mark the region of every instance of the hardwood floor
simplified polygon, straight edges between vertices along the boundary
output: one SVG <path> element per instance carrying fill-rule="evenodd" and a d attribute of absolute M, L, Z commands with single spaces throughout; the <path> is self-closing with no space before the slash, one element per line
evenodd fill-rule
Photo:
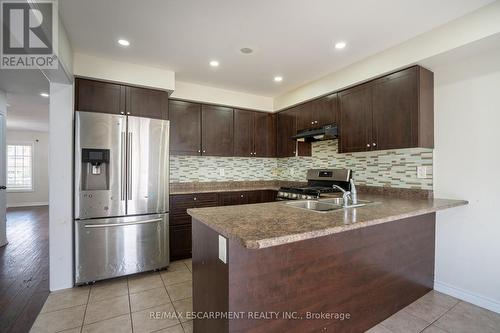
<path fill-rule="evenodd" d="M 49 234 L 48 205 L 39 207 L 24 207 L 7 209 L 7 236 L 9 243 L 0 249 L 0 332 L 28 332 L 41 309 L 49 293 L 48 273 L 49 269 L 49 244 L 48 240 Z"/>

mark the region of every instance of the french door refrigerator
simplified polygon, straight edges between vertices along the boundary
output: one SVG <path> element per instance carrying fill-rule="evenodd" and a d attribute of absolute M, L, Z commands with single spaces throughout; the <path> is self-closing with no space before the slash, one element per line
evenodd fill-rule
<path fill-rule="evenodd" d="M 75 121 L 75 243 L 75 283 L 79 284 L 167 267 L 169 263 L 169 221 L 168 217 L 169 207 L 169 122 L 165 120 L 90 112 L 76 112 Z"/>

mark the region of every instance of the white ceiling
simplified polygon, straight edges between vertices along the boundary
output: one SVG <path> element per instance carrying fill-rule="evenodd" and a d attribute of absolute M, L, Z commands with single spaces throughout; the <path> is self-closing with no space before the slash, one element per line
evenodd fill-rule
<path fill-rule="evenodd" d="M 146 1 L 128 0 L 65 0 L 59 2 L 63 22 L 75 51 L 125 61 L 173 70 L 179 80 L 269 96 L 276 96 L 434 28 L 487 4 L 493 0 L 353 0 L 349 1 L 331 0 L 202 0 L 150 0 Z M 347 41 L 347 47 L 343 51 L 334 50 L 334 43 L 340 40 Z M 119 47 L 115 41 L 120 38 L 126 38 L 132 43 L 128 48 Z M 243 55 L 238 51 L 242 46 L 256 49 L 253 55 Z M 208 62 L 213 59 L 221 61 L 218 69 L 209 68 Z M 285 81 L 279 84 L 272 81 L 275 75 L 282 75 Z"/>
<path fill-rule="evenodd" d="M 10 130 L 22 130 L 45 131 L 49 131 L 49 98 L 45 98 L 37 94 L 17 94 L 7 93 L 7 103 L 11 105 L 7 109 L 7 128 Z"/>
<path fill-rule="evenodd" d="M 41 92 L 48 92 L 49 88 L 49 82 L 39 69 L 8 70 L 0 69 L 0 90 L 7 92 L 7 102 L 10 106 L 7 107 L 7 129 L 18 129 L 42 131 L 48 131 L 49 113 L 48 103 L 50 99 L 39 96 Z"/>

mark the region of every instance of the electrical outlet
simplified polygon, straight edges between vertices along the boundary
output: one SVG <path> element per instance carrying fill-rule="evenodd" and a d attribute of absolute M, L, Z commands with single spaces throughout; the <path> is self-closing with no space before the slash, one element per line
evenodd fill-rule
<path fill-rule="evenodd" d="M 223 168 L 219 168 L 219 176 L 225 176 L 225 169 Z"/>
<path fill-rule="evenodd" d="M 428 178 L 427 177 L 427 167 L 423 166 L 418 166 L 417 169 L 417 178 L 422 179 Z"/>

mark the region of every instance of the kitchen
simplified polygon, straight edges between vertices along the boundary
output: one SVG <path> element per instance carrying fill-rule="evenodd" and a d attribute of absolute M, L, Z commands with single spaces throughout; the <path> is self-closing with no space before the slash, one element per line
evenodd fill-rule
<path fill-rule="evenodd" d="M 304 43 L 311 38 L 311 49 L 296 47 L 281 64 L 275 57 L 285 51 L 271 48 L 263 36 L 241 43 L 238 33 L 227 33 L 230 42 L 202 33 L 214 24 L 222 30 L 224 14 L 205 4 L 156 4 L 158 11 L 129 1 L 116 8 L 116 16 L 108 5 L 94 0 L 87 7 L 76 1 L 59 2 L 61 26 L 59 41 L 71 43 L 71 53 L 60 52 L 61 67 L 50 75 L 50 160 L 49 176 L 50 294 L 40 301 L 29 330 L 33 332 L 156 332 L 498 332 L 500 328 L 496 259 L 495 182 L 478 181 L 477 174 L 490 174 L 498 162 L 483 148 L 495 138 L 493 110 L 497 97 L 491 89 L 498 81 L 499 2 L 482 1 L 465 5 L 448 2 L 435 9 L 436 17 L 423 19 L 432 12 L 429 2 L 401 32 L 395 44 L 386 39 L 379 49 L 370 46 L 368 31 L 355 38 L 354 22 L 331 22 L 330 15 L 320 15 L 336 6 L 325 2 L 311 9 L 322 20 L 306 19 L 318 31 L 296 35 Z M 201 25 L 185 35 L 186 40 L 175 40 L 171 31 L 190 24 L 178 20 L 180 14 L 197 16 Z M 262 20 L 251 10 L 264 9 L 265 4 L 230 4 L 230 8 L 251 13 L 254 30 L 272 16 L 269 11 Z M 173 47 L 153 44 L 147 35 L 163 24 L 169 24 L 165 37 Z M 328 51 L 321 53 L 325 27 L 352 29 L 344 36 L 328 37 Z M 231 51 L 205 45 L 197 55 L 191 42 L 205 39 L 216 45 L 231 45 Z M 411 4 L 388 2 L 380 6 L 394 6 L 407 21 Z M 145 27 L 127 19 L 134 12 L 149 20 Z M 296 16 L 306 7 L 297 3 L 286 11 Z M 289 41 L 281 26 L 269 34 Z M 470 30 L 460 41 L 449 38 Z M 469 120 L 469 109 L 482 115 Z M 248 33 L 234 18 L 228 21 Z M 351 14 L 356 6 L 341 4 Z M 200 17 L 202 12 L 212 19 L 210 24 Z M 160 20 L 162 10 L 171 20 Z"/>

